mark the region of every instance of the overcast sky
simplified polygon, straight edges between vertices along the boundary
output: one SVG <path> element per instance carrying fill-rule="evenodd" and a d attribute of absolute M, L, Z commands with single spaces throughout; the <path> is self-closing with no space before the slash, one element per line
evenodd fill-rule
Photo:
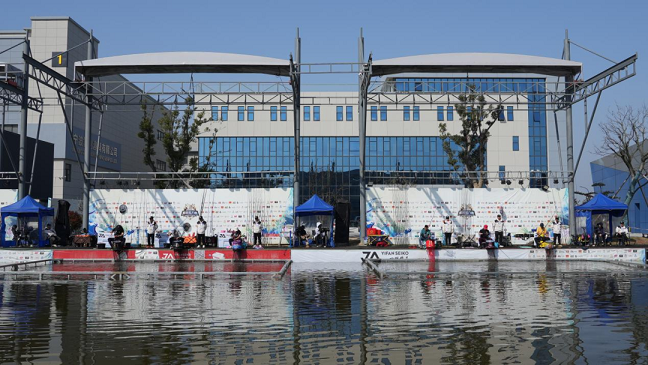
<path fill-rule="evenodd" d="M 87 29 L 92 29 L 100 42 L 100 56 L 147 52 L 174 51 L 208 51 L 252 54 L 286 59 L 293 50 L 296 27 L 301 29 L 303 62 L 357 62 L 357 39 L 360 27 L 364 29 L 366 52 L 373 52 L 374 59 L 433 53 L 462 52 L 490 52 L 523 54 L 561 58 L 565 28 L 573 41 L 616 61 L 623 60 L 638 51 L 640 57 L 636 77 L 604 91 L 594 123 L 604 121 L 608 112 L 615 104 L 639 106 L 647 102 L 647 92 L 640 87 L 647 84 L 648 72 L 644 71 L 642 55 L 648 55 L 648 20 L 648 1 L 483 1 L 357 1 L 351 0 L 307 1 L 176 1 L 52 1 L 30 0 L 5 4 L 1 29 L 8 30 L 28 28 L 31 16 L 70 16 Z M 590 136 L 576 181 L 577 187 L 591 184 L 589 162 L 597 158 L 591 148 L 602 140 L 596 126 Z M 572 46 L 572 59 L 584 63 L 584 78 L 590 77 L 613 64 Z M 574 109 L 576 156 L 584 135 L 583 106 L 581 102 Z M 347 75 L 334 78 L 303 81 L 356 84 L 356 76 Z M 214 74 L 209 81 L 217 81 Z"/>

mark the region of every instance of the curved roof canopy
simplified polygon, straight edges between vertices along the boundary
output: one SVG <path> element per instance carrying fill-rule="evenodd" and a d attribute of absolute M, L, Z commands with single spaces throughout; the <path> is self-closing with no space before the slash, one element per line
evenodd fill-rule
<path fill-rule="evenodd" d="M 159 53 L 147 53 L 116 56 L 75 62 L 75 70 L 88 77 L 95 77 L 119 74 L 186 73 L 256 73 L 283 76 L 288 76 L 290 69 L 289 61 L 280 59 L 248 55 L 208 52 L 163 52 Z"/>
<path fill-rule="evenodd" d="M 381 76 L 409 72 L 432 73 L 531 73 L 556 76 L 564 76 L 575 75 L 581 71 L 582 64 L 578 62 L 543 57 L 500 53 L 448 53 L 444 54 L 434 54 L 395 58 L 374 61 L 372 65 L 372 75 Z"/>

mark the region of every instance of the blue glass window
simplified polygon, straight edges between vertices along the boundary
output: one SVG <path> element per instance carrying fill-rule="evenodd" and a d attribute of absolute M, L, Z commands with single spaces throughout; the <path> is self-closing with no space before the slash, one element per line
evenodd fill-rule
<path fill-rule="evenodd" d="M 513 136 L 513 140 L 512 138 L 513 144 L 513 151 L 519 151 L 519 136 Z"/>
<path fill-rule="evenodd" d="M 271 116 L 270 116 L 271 121 L 277 121 L 277 106 L 271 106 L 270 111 Z"/>
<path fill-rule="evenodd" d="M 371 106 L 371 121 L 377 121 L 378 119 L 378 114 L 377 110 L 378 110 L 377 106 Z"/>
<path fill-rule="evenodd" d="M 404 106 L 403 109 L 403 120 L 405 121 L 409 121 L 410 119 L 410 107 L 408 106 Z"/>
<path fill-rule="evenodd" d="M 420 115 L 419 106 L 414 106 L 413 109 L 413 120 L 415 121 L 419 121 L 420 119 Z"/>
<path fill-rule="evenodd" d="M 239 121 L 243 121 L 245 116 L 245 108 L 243 106 L 239 106 L 238 109 L 238 116 L 237 120 Z"/>
<path fill-rule="evenodd" d="M 510 121 L 514 121 L 514 119 L 513 106 L 507 106 L 507 120 Z"/>
<path fill-rule="evenodd" d="M 285 106 L 281 106 L 280 111 L 280 120 L 283 121 L 287 121 L 287 107 Z"/>
<path fill-rule="evenodd" d="M 501 166 L 500 164 L 499 169 L 499 178 L 500 180 L 504 180 L 505 178 L 505 166 Z"/>
<path fill-rule="evenodd" d="M 347 106 L 346 109 L 346 120 L 348 121 L 352 121 L 353 119 L 353 107 L 351 106 Z"/>
<path fill-rule="evenodd" d="M 224 121 L 228 121 L 228 106 L 223 106 L 221 109 L 221 120 Z"/>
<path fill-rule="evenodd" d="M 248 106 L 248 121 L 254 121 L 254 106 Z"/>
<path fill-rule="evenodd" d="M 498 112 L 498 121 L 505 121 L 505 116 L 503 108 L 502 110 L 501 108 Z"/>
<path fill-rule="evenodd" d="M 440 121 L 444 121 L 444 110 L 443 106 L 438 106 L 437 109 L 437 120 Z"/>
<path fill-rule="evenodd" d="M 337 106 L 336 109 L 336 121 L 343 121 L 343 107 L 341 106 Z"/>
<path fill-rule="evenodd" d="M 320 121 L 320 106 L 314 106 L 313 109 L 313 120 L 316 121 Z"/>
<path fill-rule="evenodd" d="M 304 117 L 303 115 L 304 121 L 310 121 L 310 106 L 304 106 Z"/>
<path fill-rule="evenodd" d="M 453 106 L 448 106 L 447 109 L 447 121 L 453 121 L 454 119 Z"/>
<path fill-rule="evenodd" d="M 380 120 L 383 121 L 387 121 L 387 107 L 385 106 L 381 106 L 380 109 Z"/>
<path fill-rule="evenodd" d="M 218 120 L 218 106 L 212 106 L 211 111 L 212 115 L 212 119 L 214 120 Z"/>

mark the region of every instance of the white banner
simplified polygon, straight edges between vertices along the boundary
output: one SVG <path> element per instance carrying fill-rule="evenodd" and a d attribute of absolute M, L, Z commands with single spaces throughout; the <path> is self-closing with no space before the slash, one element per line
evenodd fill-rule
<path fill-rule="evenodd" d="M 550 189 L 546 191 L 539 189 L 506 189 L 502 188 L 478 189 L 418 187 L 419 188 L 373 187 L 367 191 L 367 224 L 384 231 L 391 236 L 395 244 L 418 244 L 419 233 L 424 225 L 428 225 L 437 238 L 442 237 L 441 227 L 446 216 L 450 217 L 455 226 L 453 242 L 457 241 L 457 235 L 461 234 L 464 238 L 476 241 L 479 230 L 485 225 L 489 225 L 489 230 L 493 233 L 493 224 L 498 214 L 502 215 L 505 225 L 505 234 L 510 232 L 513 244 L 517 245 L 532 244 L 533 231 L 543 222 L 552 235 L 552 220 L 558 215 L 565 226 L 567 224 L 568 212 L 568 195 L 566 189 Z M 563 226 L 563 243 L 568 243 L 569 233 Z"/>
<path fill-rule="evenodd" d="M 41 260 L 52 259 L 52 250 L 0 250 L 0 263 L 17 263 L 35 261 Z"/>
<path fill-rule="evenodd" d="M 537 249 L 442 249 L 433 251 L 435 260 L 444 261 L 473 261 L 496 260 L 500 261 L 515 260 L 546 260 L 548 256 L 557 260 L 591 260 L 620 261 L 640 263 L 645 263 L 645 248 L 615 248 L 613 249 L 557 249 L 553 250 Z M 427 250 L 407 249 L 403 250 L 391 249 L 354 249 L 350 250 L 334 249 L 319 250 L 315 249 L 300 249 L 291 251 L 291 258 L 295 263 L 306 262 L 337 263 L 361 262 L 362 259 L 380 260 L 387 261 L 393 260 L 426 261 L 430 260 Z"/>
<path fill-rule="evenodd" d="M 363 258 L 373 260 L 408 260 L 425 261 L 429 260 L 427 250 L 406 249 L 402 250 L 392 249 L 384 249 L 380 250 L 372 249 L 354 249 L 350 250 L 332 249 L 324 249 L 322 250 L 312 249 L 291 250 L 291 259 L 295 262 L 361 262 Z"/>
<path fill-rule="evenodd" d="M 107 243 L 111 231 L 118 224 L 124 228 L 127 241 L 134 245 L 146 245 L 146 233 L 149 217 L 153 216 L 158 226 L 158 235 L 156 235 L 156 246 L 160 247 L 160 241 L 166 242 L 166 238 L 177 228 L 184 236 L 195 237 L 198 216 L 202 215 L 207 223 L 206 236 L 219 236 L 219 242 L 224 241 L 223 236 L 229 237 L 226 231 L 238 228 L 251 240 L 252 236 L 252 222 L 255 216 L 259 217 L 263 226 L 263 244 L 275 244 L 279 242 L 281 232 L 284 226 L 292 223 L 293 208 L 292 189 L 271 188 L 273 189 L 221 189 L 163 190 L 149 189 L 125 190 L 109 189 L 92 191 L 90 199 L 90 231 L 97 234 L 100 242 Z"/>

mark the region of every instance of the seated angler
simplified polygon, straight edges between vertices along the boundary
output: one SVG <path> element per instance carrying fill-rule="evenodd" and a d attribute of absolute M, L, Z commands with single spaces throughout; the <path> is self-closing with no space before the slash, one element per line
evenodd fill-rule
<path fill-rule="evenodd" d="M 49 241 L 50 246 L 55 247 L 60 240 L 55 231 L 52 229 L 51 224 L 47 224 L 45 229 L 43 231 L 43 236 L 44 234 L 46 240 Z"/>
<path fill-rule="evenodd" d="M 123 251 L 125 247 L 124 229 L 121 225 L 117 225 L 113 230 L 112 232 L 113 234 L 113 238 L 109 238 L 108 241 L 112 248 L 116 251 Z"/>
<path fill-rule="evenodd" d="M 545 227 L 544 223 L 540 223 L 540 225 L 537 229 L 536 232 L 536 236 L 534 239 L 534 246 L 536 246 L 542 248 L 550 248 L 550 246 L 547 242 L 551 240 L 548 236 L 548 232 L 546 228 Z"/>
<path fill-rule="evenodd" d="M 419 247 L 421 248 L 425 248 L 426 246 L 426 241 L 430 240 L 431 238 L 431 232 L 428 225 L 425 225 L 423 229 L 420 231 L 419 240 Z"/>
<path fill-rule="evenodd" d="M 608 235 L 604 228 L 602 223 L 600 222 L 596 225 L 595 230 L 595 244 L 600 245 L 605 245 L 607 242 Z"/>
<path fill-rule="evenodd" d="M 479 232 L 479 246 L 480 248 L 484 248 L 488 246 L 489 242 L 493 242 L 492 241 L 490 237 L 490 232 L 488 229 L 488 225 L 484 225 L 483 230 L 482 228 Z"/>
<path fill-rule="evenodd" d="M 297 228 L 295 234 L 297 241 L 297 246 L 301 246 L 302 243 L 304 243 L 306 247 L 309 247 L 308 239 L 309 237 L 306 231 L 305 226 L 306 225 L 302 225 Z"/>
<path fill-rule="evenodd" d="M 623 221 L 616 227 L 616 237 L 617 237 L 619 241 L 619 245 L 623 245 L 627 244 L 628 240 L 629 232 Z"/>

